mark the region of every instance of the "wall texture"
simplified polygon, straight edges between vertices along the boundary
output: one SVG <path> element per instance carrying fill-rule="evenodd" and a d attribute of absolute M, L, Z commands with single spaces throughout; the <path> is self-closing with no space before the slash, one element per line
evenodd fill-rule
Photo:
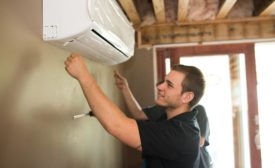
<path fill-rule="evenodd" d="M 141 106 L 144 107 L 154 104 L 154 86 L 155 88 L 153 73 L 154 68 L 153 65 L 153 50 L 141 49 L 135 51 L 135 56 L 133 57 L 128 61 L 122 64 L 122 67 L 120 67 L 121 74 L 127 78 L 129 85 L 134 95 Z M 124 160 L 126 165 L 130 168 L 139 168 L 141 163 L 141 153 L 133 149 L 132 149 L 125 147 L 124 150 L 127 155 L 125 155 Z"/>
<path fill-rule="evenodd" d="M 122 74 L 127 77 L 129 84 L 130 87 L 135 97 L 142 107 L 145 107 L 153 104 L 154 102 L 154 91 L 155 85 L 154 76 L 153 49 L 140 49 L 135 51 L 135 56 L 125 63 L 123 65 L 123 70 Z"/>
<path fill-rule="evenodd" d="M 106 133 L 96 119 L 87 117 L 76 120 L 72 119 L 73 115 L 78 113 L 87 112 L 89 109 L 78 83 L 65 72 L 64 67 L 64 61 L 70 53 L 45 43 L 41 40 L 42 36 L 42 0 L 0 0 L 0 52 L 1 50 L 0 59 L 0 167 L 5 168 L 118 168 L 124 167 L 123 156 L 124 151 L 120 142 Z M 111 66 L 113 67 L 105 66 L 88 61 L 91 71 L 95 76 L 99 84 L 110 98 L 118 104 L 122 104 L 120 95 L 115 87 L 113 79 L 113 70 L 120 67 Z"/>

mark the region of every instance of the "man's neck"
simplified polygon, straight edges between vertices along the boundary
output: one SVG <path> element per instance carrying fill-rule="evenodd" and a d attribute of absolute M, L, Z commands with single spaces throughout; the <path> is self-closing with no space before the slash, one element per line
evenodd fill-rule
<path fill-rule="evenodd" d="M 168 108 L 166 109 L 167 119 L 170 119 L 178 115 L 183 113 L 191 111 L 190 110 L 190 108 L 186 106 L 180 106 L 182 107 L 174 108 Z"/>

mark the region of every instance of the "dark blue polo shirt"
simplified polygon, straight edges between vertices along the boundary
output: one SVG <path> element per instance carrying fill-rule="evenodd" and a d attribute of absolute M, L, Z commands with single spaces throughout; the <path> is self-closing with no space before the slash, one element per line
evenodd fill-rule
<path fill-rule="evenodd" d="M 198 164 L 199 156 L 199 129 L 196 123 L 196 115 L 197 111 L 193 111 L 184 113 L 167 120 L 166 113 L 163 113 L 160 107 L 156 106 L 144 110 L 149 120 L 145 121 L 137 121 L 138 126 L 141 140 L 142 150 L 142 155 L 146 162 L 147 168 L 197 168 Z M 162 115 L 157 114 L 162 113 Z"/>

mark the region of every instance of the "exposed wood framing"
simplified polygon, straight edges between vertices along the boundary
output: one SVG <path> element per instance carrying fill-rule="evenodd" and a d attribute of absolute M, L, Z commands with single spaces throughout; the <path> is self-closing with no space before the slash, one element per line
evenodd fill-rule
<path fill-rule="evenodd" d="M 237 1 L 238 0 L 224 0 L 223 4 L 222 4 L 219 13 L 218 11 L 217 19 L 221 19 L 225 18 L 228 14 L 229 12 L 233 7 Z"/>
<path fill-rule="evenodd" d="M 268 16 L 272 14 L 272 12 L 275 13 L 275 0 L 274 0 L 271 2 L 270 3 L 267 7 L 263 8 L 265 9 L 261 11 L 259 15 L 262 16 Z"/>
<path fill-rule="evenodd" d="M 178 0 L 178 5 L 177 20 L 178 22 L 182 22 L 185 21 L 188 11 L 189 0 Z"/>
<path fill-rule="evenodd" d="M 263 41 L 269 39 L 275 41 L 275 17 L 260 17 L 258 18 L 251 18 L 228 20 L 223 20 L 209 21 L 186 23 L 179 25 L 172 24 L 168 25 L 157 25 L 148 27 L 144 27 L 138 30 L 138 47 L 146 46 L 146 47 L 160 44 L 191 43 L 195 43 L 199 44 L 206 43 L 226 43 L 239 42 L 243 41 L 246 42 Z"/>
<path fill-rule="evenodd" d="M 156 18 L 159 24 L 160 23 L 164 23 L 165 21 L 165 9 L 164 0 L 153 0 L 153 5 Z"/>
<path fill-rule="evenodd" d="M 130 20 L 134 25 L 140 24 L 141 22 L 141 20 L 137 11 L 134 3 L 133 0 L 119 0 L 119 2 L 125 12 Z"/>

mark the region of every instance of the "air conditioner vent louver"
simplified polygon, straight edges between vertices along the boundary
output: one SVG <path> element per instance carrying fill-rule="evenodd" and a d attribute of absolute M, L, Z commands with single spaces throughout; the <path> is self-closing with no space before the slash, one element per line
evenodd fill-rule
<path fill-rule="evenodd" d="M 115 48 L 124 55 L 124 56 L 128 58 L 128 56 L 119 49 L 113 44 L 101 35 L 96 31 L 92 29 L 91 31 L 101 38 L 105 41 L 107 41 L 105 42 L 111 45 L 111 46 Z"/>

